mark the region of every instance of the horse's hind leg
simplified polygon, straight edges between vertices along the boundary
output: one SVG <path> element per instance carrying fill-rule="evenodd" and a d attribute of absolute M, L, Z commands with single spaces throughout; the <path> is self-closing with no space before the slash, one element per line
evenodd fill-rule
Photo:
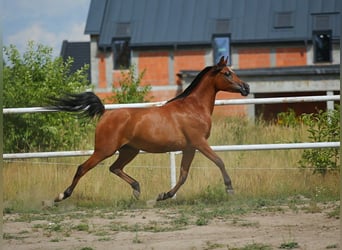
<path fill-rule="evenodd" d="M 95 151 L 91 157 L 89 159 L 79 166 L 73 179 L 72 183 L 64 192 L 59 194 L 55 199 L 55 203 L 63 200 L 69 197 L 72 193 L 77 184 L 81 177 L 87 173 L 90 169 L 94 168 L 97 164 L 103 160 L 108 157 L 98 153 Z"/>
<path fill-rule="evenodd" d="M 119 156 L 115 162 L 111 165 L 110 170 L 110 171 L 118 176 L 130 184 L 133 189 L 133 195 L 134 195 L 136 199 L 138 199 L 140 194 L 140 186 L 138 182 L 133 178 L 124 172 L 123 169 L 128 163 L 134 159 L 139 152 L 139 150 L 131 147 L 127 145 L 125 145 L 119 149 Z"/>

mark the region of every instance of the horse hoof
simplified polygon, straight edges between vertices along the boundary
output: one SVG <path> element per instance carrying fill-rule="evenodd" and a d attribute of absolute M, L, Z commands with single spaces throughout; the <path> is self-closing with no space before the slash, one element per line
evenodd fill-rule
<path fill-rule="evenodd" d="M 227 193 L 230 195 L 234 195 L 234 190 L 232 189 L 227 189 Z"/>
<path fill-rule="evenodd" d="M 167 193 L 163 192 L 165 193 L 160 193 L 157 198 L 156 201 L 160 201 L 168 199 L 172 197 L 174 195 L 171 195 L 168 191 Z"/>
<path fill-rule="evenodd" d="M 62 193 L 60 193 L 55 199 L 54 201 L 57 202 L 59 202 L 63 200 L 64 198 L 64 194 Z"/>
<path fill-rule="evenodd" d="M 157 198 L 156 201 L 161 201 L 167 198 L 164 197 L 166 197 L 166 193 L 160 193 Z"/>
<path fill-rule="evenodd" d="M 136 190 L 133 190 L 133 194 L 136 199 L 139 200 L 140 192 Z"/>

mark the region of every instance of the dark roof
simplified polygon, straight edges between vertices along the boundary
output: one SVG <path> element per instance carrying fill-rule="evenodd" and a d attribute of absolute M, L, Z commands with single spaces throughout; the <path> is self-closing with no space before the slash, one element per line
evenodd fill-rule
<path fill-rule="evenodd" d="M 104 12 L 106 5 L 107 0 L 104 0 L 100 1 L 91 1 L 89 10 L 88 15 L 86 26 L 86 33 L 89 34 L 100 34 L 101 27 L 103 18 L 104 18 Z"/>
<path fill-rule="evenodd" d="M 65 40 L 64 40 L 62 44 L 61 52 L 60 55 L 63 59 L 65 61 L 68 57 L 72 57 L 74 61 L 70 70 L 72 74 L 81 68 L 86 64 L 90 65 L 90 42 L 69 42 Z M 88 69 L 88 80 L 90 81 L 91 77 L 90 76 L 90 66 Z"/>
<path fill-rule="evenodd" d="M 332 30 L 333 39 L 339 39 L 341 21 L 340 17 L 341 5 L 341 0 L 91 0 L 85 32 L 86 34 L 99 35 L 99 46 L 110 47 L 113 39 L 123 37 L 130 37 L 131 46 L 206 44 L 211 44 L 212 35 L 222 33 L 231 34 L 232 43 L 291 41 L 312 41 L 312 30 Z"/>

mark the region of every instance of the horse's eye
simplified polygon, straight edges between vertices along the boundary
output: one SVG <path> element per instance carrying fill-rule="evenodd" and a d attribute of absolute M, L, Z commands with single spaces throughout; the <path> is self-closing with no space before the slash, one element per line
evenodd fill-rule
<path fill-rule="evenodd" d="M 226 77 L 227 76 L 228 78 L 232 78 L 231 72 L 229 71 L 224 73 Z"/>

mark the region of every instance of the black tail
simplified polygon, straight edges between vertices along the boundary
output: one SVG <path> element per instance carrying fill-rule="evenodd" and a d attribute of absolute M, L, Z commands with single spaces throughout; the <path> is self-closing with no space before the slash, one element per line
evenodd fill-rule
<path fill-rule="evenodd" d="M 58 98 L 53 97 L 49 98 L 51 106 L 50 105 L 49 109 L 64 111 L 75 112 L 79 112 L 85 116 L 94 117 L 98 116 L 99 117 L 105 112 L 105 108 L 101 100 L 92 92 L 86 92 L 78 94 L 66 94 L 64 97 Z"/>

